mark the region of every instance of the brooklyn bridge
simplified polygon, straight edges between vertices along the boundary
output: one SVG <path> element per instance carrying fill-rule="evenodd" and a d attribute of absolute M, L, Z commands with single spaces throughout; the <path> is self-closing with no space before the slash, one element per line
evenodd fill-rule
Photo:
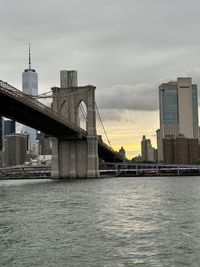
<path fill-rule="evenodd" d="M 95 87 L 90 85 L 86 86 L 73 86 L 65 88 L 55 87 L 51 88 L 52 94 L 52 106 L 50 107 L 43 104 L 33 96 L 25 94 L 20 91 L 6 82 L 0 80 L 0 115 L 26 125 L 42 132 L 52 137 L 52 178 L 93 178 L 99 176 L 99 159 L 102 159 L 106 162 L 122 162 L 123 158 L 120 154 L 107 145 L 97 133 L 96 128 L 96 116 Z M 86 105 L 87 111 L 86 130 L 82 129 L 79 124 L 78 113 L 79 106 L 83 101 Z"/>

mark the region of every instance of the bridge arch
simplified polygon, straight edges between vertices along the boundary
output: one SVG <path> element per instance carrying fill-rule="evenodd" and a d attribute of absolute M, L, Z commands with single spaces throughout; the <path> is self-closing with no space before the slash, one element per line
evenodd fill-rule
<path fill-rule="evenodd" d="M 82 100 L 81 100 L 78 105 L 77 108 L 77 125 L 86 131 L 87 131 L 87 107 L 84 101 Z"/>
<path fill-rule="evenodd" d="M 98 147 L 98 139 L 96 131 L 96 123 L 95 100 L 95 87 L 90 85 L 82 87 L 52 88 L 53 98 L 53 107 L 54 111 L 58 112 L 75 125 L 80 127 L 79 110 L 80 106 L 84 103 L 85 111 L 87 111 L 86 115 L 85 129 L 87 133 L 86 139 L 80 136 L 73 136 L 69 137 L 65 136 L 56 140 L 53 145 L 52 172 L 52 176 L 56 178 L 81 178 L 85 177 L 90 178 L 99 176 Z"/>

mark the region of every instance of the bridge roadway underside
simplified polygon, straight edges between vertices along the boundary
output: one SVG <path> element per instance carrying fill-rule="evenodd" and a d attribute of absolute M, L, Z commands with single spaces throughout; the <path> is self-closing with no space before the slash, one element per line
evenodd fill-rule
<path fill-rule="evenodd" d="M 64 132 L 65 133 L 69 136 L 78 136 L 77 132 L 56 120 L 56 119 L 49 117 L 49 115 L 45 114 L 45 110 L 42 112 L 16 99 L 9 96 L 5 95 L 0 92 L 0 113 L 1 115 L 6 117 L 17 121 L 30 127 L 38 130 L 45 133 L 46 134 L 57 137 L 62 136 Z"/>
<path fill-rule="evenodd" d="M 47 114 L 45 114 L 45 110 L 42 112 L 36 108 L 33 108 L 33 106 L 28 105 L 15 98 L 13 98 L 0 92 L 0 115 L 16 121 L 38 130 L 50 136 L 61 138 L 70 138 L 74 139 L 79 138 L 86 138 L 86 132 L 82 131 L 81 133 L 76 130 L 70 128 L 63 123 L 56 119 L 51 117 Z M 118 153 L 112 153 L 115 151 L 110 150 L 100 141 L 98 145 L 98 150 L 99 158 L 103 159 L 107 162 L 120 162 L 124 160 L 120 157 Z"/>

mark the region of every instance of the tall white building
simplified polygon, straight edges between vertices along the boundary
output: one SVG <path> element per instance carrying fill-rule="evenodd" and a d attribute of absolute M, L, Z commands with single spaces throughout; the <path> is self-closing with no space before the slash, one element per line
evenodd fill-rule
<path fill-rule="evenodd" d="M 23 93 L 30 95 L 38 95 L 38 76 L 37 72 L 33 69 L 31 67 L 31 62 L 30 43 L 29 46 L 29 68 L 24 70 L 24 71 L 22 74 L 22 89 Z M 22 131 L 23 133 L 28 135 L 29 137 L 29 150 L 36 151 L 36 130 L 24 125 L 22 129 Z"/>
<path fill-rule="evenodd" d="M 150 139 L 146 139 L 146 137 L 147 136 L 143 135 L 141 143 L 141 148 L 142 160 L 145 161 L 149 161 L 153 162 L 155 161 L 154 156 L 154 152 L 153 148 L 151 144 L 151 140 Z"/>
<path fill-rule="evenodd" d="M 187 78 L 178 78 L 176 82 L 172 82 L 164 83 L 159 86 L 159 99 L 160 121 L 160 128 L 157 132 L 158 154 L 158 160 L 161 161 L 163 160 L 163 138 L 171 137 L 176 138 L 182 136 L 188 139 L 199 139 L 198 106 L 197 85 L 192 84 L 191 78 Z"/>

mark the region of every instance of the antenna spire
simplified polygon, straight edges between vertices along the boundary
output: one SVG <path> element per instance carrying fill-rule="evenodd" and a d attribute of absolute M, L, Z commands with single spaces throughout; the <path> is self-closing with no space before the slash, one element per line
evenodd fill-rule
<path fill-rule="evenodd" d="M 31 55 L 30 46 L 30 42 L 29 44 L 29 70 L 31 70 Z"/>

